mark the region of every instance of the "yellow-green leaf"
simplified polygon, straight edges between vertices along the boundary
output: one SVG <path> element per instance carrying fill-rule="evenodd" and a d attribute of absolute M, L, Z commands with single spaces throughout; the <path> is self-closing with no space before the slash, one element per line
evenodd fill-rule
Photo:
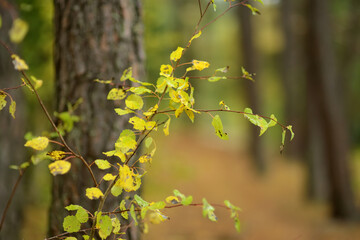
<path fill-rule="evenodd" d="M 33 82 L 34 83 L 34 87 L 36 90 L 40 88 L 43 84 L 43 81 L 36 78 L 37 77 L 31 76 L 30 78 Z"/>
<path fill-rule="evenodd" d="M 104 170 L 110 168 L 111 166 L 109 162 L 106 160 L 98 159 L 94 161 L 96 162 L 95 163 L 99 169 Z"/>
<path fill-rule="evenodd" d="M 203 32 L 199 31 L 190 39 L 189 44 L 191 44 L 191 42 L 195 39 L 200 37 L 202 33 Z"/>
<path fill-rule="evenodd" d="M 103 195 L 102 191 L 98 188 L 94 187 L 90 188 L 87 188 L 86 191 L 86 196 L 91 200 L 97 199 L 103 196 Z"/>
<path fill-rule="evenodd" d="M 145 128 L 148 130 L 157 130 L 156 123 L 155 121 L 148 121 L 147 123 L 146 121 Z"/>
<path fill-rule="evenodd" d="M 226 140 L 228 140 L 228 134 L 223 131 L 223 127 L 222 122 L 219 116 L 220 115 L 216 115 L 214 118 L 213 117 L 212 124 L 215 130 L 216 135 L 220 138 Z"/>
<path fill-rule="evenodd" d="M 126 106 L 131 109 L 136 110 L 142 109 L 144 102 L 143 104 L 143 100 L 140 96 L 133 94 L 129 96 L 128 96 L 126 100 L 125 101 Z"/>
<path fill-rule="evenodd" d="M 111 218 L 113 229 L 113 233 L 117 234 L 118 233 L 119 233 L 121 226 L 121 224 L 118 218 L 116 217 L 112 218 Z"/>
<path fill-rule="evenodd" d="M 98 229 L 99 228 L 98 232 L 101 239 L 105 239 L 111 234 L 113 226 L 112 227 L 112 222 L 109 216 L 107 215 L 102 215 L 99 219 L 97 225 Z"/>
<path fill-rule="evenodd" d="M 121 116 L 124 115 L 135 112 L 129 109 L 126 109 L 116 108 L 114 109 L 117 114 Z"/>
<path fill-rule="evenodd" d="M 7 102 L 5 99 L 6 97 L 6 95 L 0 92 L 0 110 L 1 110 L 6 106 Z"/>
<path fill-rule="evenodd" d="M 169 128 L 171 120 L 171 118 L 169 118 L 165 123 L 163 129 L 165 135 L 168 136 L 169 134 Z"/>
<path fill-rule="evenodd" d="M 81 224 L 75 216 L 68 216 L 64 218 L 63 225 L 64 231 L 71 233 L 78 232 L 80 230 Z"/>
<path fill-rule="evenodd" d="M 13 62 L 12 60 L 15 69 L 20 71 L 24 70 L 28 70 L 28 66 L 24 60 L 23 60 L 18 56 L 14 54 L 11 55 L 11 56 L 13 60 Z"/>
<path fill-rule="evenodd" d="M 11 99 L 11 103 L 9 108 L 9 112 L 14 119 L 15 119 L 16 104 L 16 102 L 12 100 Z"/>
<path fill-rule="evenodd" d="M 181 47 L 178 47 L 176 50 L 171 53 L 170 58 L 171 61 L 177 61 L 181 58 L 183 50 L 185 49 Z M 193 39 L 192 37 L 191 41 Z"/>
<path fill-rule="evenodd" d="M 38 137 L 33 139 L 32 139 L 26 142 L 24 146 L 34 148 L 32 149 L 39 150 L 43 150 L 48 146 L 49 140 L 47 137 Z"/>
<path fill-rule="evenodd" d="M 290 125 L 286 127 L 290 132 L 291 134 L 290 141 L 293 140 L 293 139 L 295 135 L 292 129 L 292 126 Z"/>
<path fill-rule="evenodd" d="M 125 210 L 127 210 L 126 205 L 126 201 L 123 199 L 120 203 L 119 207 L 121 212 L 122 217 L 127 220 L 128 218 L 128 212 Z"/>
<path fill-rule="evenodd" d="M 134 93 L 138 95 L 141 95 L 145 93 L 151 93 L 153 92 L 149 89 L 143 86 L 138 86 L 140 87 L 131 87 L 129 90 Z"/>
<path fill-rule="evenodd" d="M 19 18 L 15 19 L 10 30 L 9 29 L 9 34 L 10 40 L 14 43 L 19 43 L 23 40 L 27 33 L 29 28 L 28 23 L 23 20 Z"/>
<path fill-rule="evenodd" d="M 109 92 L 107 96 L 107 99 L 110 100 L 121 100 L 125 98 L 126 96 L 126 92 L 121 88 L 112 88 Z"/>
<path fill-rule="evenodd" d="M 142 119 L 136 116 L 133 117 L 129 119 L 129 123 L 133 124 L 134 129 L 141 131 L 145 129 L 146 122 Z"/>
<path fill-rule="evenodd" d="M 58 160 L 48 165 L 48 167 L 50 171 L 51 174 L 55 176 L 57 175 L 61 175 L 65 174 L 69 171 L 71 167 L 71 163 L 67 161 L 62 160 Z"/>
<path fill-rule="evenodd" d="M 111 189 L 111 191 L 112 195 L 116 197 L 120 195 L 122 192 L 123 188 L 117 185 L 114 185 Z"/>
<path fill-rule="evenodd" d="M 105 175 L 104 174 L 103 180 L 106 181 L 111 181 L 115 179 L 117 177 L 109 173 Z"/>

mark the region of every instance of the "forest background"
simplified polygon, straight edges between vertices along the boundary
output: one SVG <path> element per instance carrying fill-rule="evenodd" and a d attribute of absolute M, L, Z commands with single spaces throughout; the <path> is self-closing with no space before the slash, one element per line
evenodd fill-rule
<path fill-rule="evenodd" d="M 161 225 L 152 227 L 144 239 L 154 239 L 160 236 L 165 239 L 277 239 L 349 239 L 360 234 L 359 225 L 347 210 L 343 213 L 335 212 L 331 194 L 333 185 L 342 180 L 329 171 L 331 149 L 327 140 L 336 139 L 342 158 L 335 160 L 346 164 L 347 169 L 344 178 L 348 178 L 352 193 L 344 193 L 345 203 L 359 208 L 360 198 L 360 112 L 356 110 L 356 103 L 360 103 L 360 4 L 357 0 L 309 1 L 305 0 L 293 1 L 268 0 L 258 7 L 262 14 L 253 17 L 248 9 L 235 9 L 218 22 L 214 23 L 194 45 L 187 54 L 188 60 L 193 56 L 199 56 L 217 67 L 230 66 L 229 75 L 240 76 L 242 65 L 250 72 L 256 73 L 255 82 L 244 80 L 228 80 L 210 84 L 200 81 L 195 83 L 199 106 L 217 106 L 220 97 L 233 109 L 251 108 L 262 115 L 276 114 L 281 121 L 293 125 L 296 136 L 291 144 L 287 143 L 282 156 L 279 152 L 281 131 L 271 130 L 260 139 L 257 130 L 240 117 L 224 115 L 223 120 L 230 137 L 229 141 L 224 143 L 211 134 L 207 120 L 200 117 L 193 126 L 185 119 L 172 130 L 173 134 L 160 141 L 164 146 L 152 166 L 152 172 L 147 176 L 143 195 L 152 198 L 163 198 L 175 187 L 195 197 L 205 196 L 212 202 L 220 202 L 224 197 L 230 199 L 243 209 L 242 219 L 243 231 L 239 236 L 232 228 L 232 224 L 225 219 L 216 225 L 203 220 L 200 213 L 190 209 L 169 211 L 171 220 Z M 146 67 L 148 81 L 156 81 L 159 67 L 175 47 L 188 40 L 198 17 L 197 2 L 192 0 L 177 1 L 155 0 L 144 0 Z M 52 1 L 30 0 L 17 1 L 18 13 L 29 25 L 29 31 L 23 42 L 15 47 L 31 67 L 30 74 L 45 81 L 40 93 L 49 107 L 53 106 L 54 87 Z M 46 234 L 47 211 L 50 201 L 51 178 L 45 164 L 41 164 L 27 173 L 11 209 L 14 219 L 22 216 L 21 233 L 27 239 L 42 239 Z M 18 100 L 17 120 L 26 119 L 26 125 L 19 131 L 8 133 L 2 128 L 0 138 L 1 153 L 0 210 L 4 208 L 6 196 L 14 183 L 17 173 L 8 169 L 8 165 L 23 162 L 26 157 L 17 157 L 19 162 L 8 162 L 5 152 L 23 145 L 23 133 L 30 131 L 37 135 L 43 131 L 44 120 L 30 94 L 25 94 L 26 103 Z M 8 113 L 1 111 L 1 126 L 16 125 L 10 122 Z M 17 142 L 9 144 L 8 135 L 17 135 Z M 6 59 L 6 52 L 1 48 L 1 65 Z M 2 40 L 7 34 L 3 27 L 0 31 Z M 334 114 L 341 117 L 327 124 Z M 0 76 L 8 74 L 1 68 Z M 34 225 L 34 215 L 38 220 Z M 216 16 L 216 11 L 209 18 Z"/>

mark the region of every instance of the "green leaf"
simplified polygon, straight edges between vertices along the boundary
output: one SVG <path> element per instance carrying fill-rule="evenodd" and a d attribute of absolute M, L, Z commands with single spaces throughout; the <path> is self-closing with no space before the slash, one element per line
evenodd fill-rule
<path fill-rule="evenodd" d="M 112 218 L 111 218 L 113 229 L 113 233 L 118 234 L 120 230 L 121 226 L 121 224 L 118 218 L 116 217 Z"/>
<path fill-rule="evenodd" d="M 16 104 L 16 102 L 12 100 L 11 99 L 11 103 L 9 108 L 9 112 L 14 119 L 15 119 Z"/>
<path fill-rule="evenodd" d="M 110 100 L 121 100 L 125 98 L 126 96 L 126 92 L 121 88 L 112 88 L 109 92 L 107 96 L 107 99 Z"/>
<path fill-rule="evenodd" d="M 227 67 L 220 68 L 215 70 L 215 72 L 218 72 L 227 73 L 229 69 L 229 66 L 225 66 Z"/>
<path fill-rule="evenodd" d="M 30 163 L 29 162 L 26 162 L 22 163 L 19 167 L 21 168 L 19 169 L 24 169 L 30 166 Z"/>
<path fill-rule="evenodd" d="M 124 198 L 120 203 L 119 207 L 121 212 L 122 217 L 127 220 L 128 218 L 128 212 L 125 210 L 127 210 L 126 206 L 126 202 Z"/>
<path fill-rule="evenodd" d="M 131 86 L 130 91 L 138 95 L 141 95 L 145 93 L 151 93 L 153 92 L 149 89 L 143 86 L 138 86 L 140 87 L 132 87 Z"/>
<path fill-rule="evenodd" d="M 132 76 L 132 68 L 130 67 L 127 69 L 125 69 L 120 79 L 120 81 L 124 81 L 130 79 Z"/>
<path fill-rule="evenodd" d="M 130 210 L 130 214 L 134 221 L 136 226 L 138 225 L 137 217 L 135 211 L 134 205 L 131 205 Z"/>
<path fill-rule="evenodd" d="M 95 163 L 99 169 L 104 170 L 110 168 L 111 168 L 111 164 L 106 160 L 98 159 L 94 161 L 96 162 Z"/>
<path fill-rule="evenodd" d="M 270 117 L 271 119 L 268 124 L 268 127 L 272 127 L 276 125 L 277 123 L 277 119 L 274 115 L 273 113 Z"/>
<path fill-rule="evenodd" d="M 83 235 L 81 236 L 85 239 L 83 240 L 88 240 L 90 237 L 87 235 Z"/>
<path fill-rule="evenodd" d="M 147 207 L 149 204 L 148 202 L 142 199 L 139 195 L 135 194 L 134 197 L 135 200 L 139 206 L 143 208 L 143 207 Z"/>
<path fill-rule="evenodd" d="M 290 124 L 289 126 L 285 127 L 290 131 L 291 135 L 290 141 L 292 141 L 295 135 L 292 129 L 292 127 Z"/>
<path fill-rule="evenodd" d="M 283 129 L 282 134 L 282 144 L 284 147 L 285 143 L 286 133 L 286 129 Z"/>
<path fill-rule="evenodd" d="M 9 30 L 9 34 L 10 40 L 14 43 L 19 43 L 23 40 L 27 33 L 29 28 L 28 23 L 23 20 L 19 18 L 18 18 L 14 20 L 11 29 Z"/>
<path fill-rule="evenodd" d="M 120 195 L 122 193 L 123 189 L 122 187 L 115 185 L 111 188 L 111 191 L 112 195 L 116 197 Z"/>
<path fill-rule="evenodd" d="M 160 201 L 150 204 L 149 209 L 152 210 L 157 210 L 165 208 L 166 204 L 164 201 Z"/>
<path fill-rule="evenodd" d="M 117 114 L 121 116 L 124 115 L 131 113 L 133 113 L 135 112 L 129 109 L 124 109 L 124 110 L 120 108 L 116 108 L 114 109 Z"/>
<path fill-rule="evenodd" d="M 65 240 L 78 240 L 74 237 L 66 237 Z"/>
<path fill-rule="evenodd" d="M 45 160 L 51 160 L 53 159 L 49 156 L 48 156 L 46 152 L 41 152 L 41 153 L 34 155 L 31 156 L 31 162 L 35 165 L 36 165 Z"/>
<path fill-rule="evenodd" d="M 193 200 L 193 197 L 191 196 L 189 196 L 184 199 L 182 199 L 181 203 L 185 206 L 187 206 L 191 204 Z"/>
<path fill-rule="evenodd" d="M 143 105 L 144 105 L 143 100 L 140 96 L 133 94 L 129 96 L 128 96 L 126 100 L 125 101 L 126 106 L 131 109 L 136 110 L 142 109 Z"/>
<path fill-rule="evenodd" d="M 222 122 L 219 116 L 220 115 L 217 115 L 213 118 L 212 122 L 212 126 L 214 127 L 216 135 L 220 138 L 224 140 L 228 140 L 228 134 L 223 131 L 223 127 Z"/>
<path fill-rule="evenodd" d="M 251 11 L 253 15 L 261 15 L 260 11 L 256 8 L 252 6 L 249 4 L 244 4 L 244 6 L 248 7 Z"/>
<path fill-rule="evenodd" d="M 113 228 L 112 223 L 112 221 L 108 215 L 102 215 L 98 221 L 97 225 L 99 229 L 98 232 L 101 239 L 106 239 L 111 233 Z"/>
<path fill-rule="evenodd" d="M 228 79 L 225 77 L 214 76 L 207 79 L 209 80 L 207 81 L 212 82 L 216 82 L 222 79 Z"/>
<path fill-rule="evenodd" d="M 64 231 L 71 233 L 78 232 L 80 229 L 81 225 L 77 218 L 74 216 L 67 216 L 66 218 L 65 216 L 63 223 L 63 227 Z"/>
<path fill-rule="evenodd" d="M 209 220 L 217 222 L 217 218 L 215 214 L 214 213 L 215 208 L 209 204 L 205 198 L 202 199 L 203 205 L 203 217 L 208 217 Z"/>
<path fill-rule="evenodd" d="M 214 0 L 212 0 L 212 3 L 214 12 L 216 12 L 217 7 L 215 3 L 214 4 Z"/>
<path fill-rule="evenodd" d="M 241 224 L 239 219 L 238 218 L 234 218 L 234 221 L 235 229 L 238 230 L 236 231 L 240 233 L 241 231 Z"/>
<path fill-rule="evenodd" d="M 6 95 L 0 92 L 0 110 L 1 110 L 6 106 L 7 102 L 5 99 L 6 97 Z"/>
<path fill-rule="evenodd" d="M 75 216 L 78 220 L 81 223 L 85 223 L 87 222 L 89 217 L 88 218 L 88 214 L 87 212 L 84 208 L 80 208 L 80 210 L 79 208 Z"/>

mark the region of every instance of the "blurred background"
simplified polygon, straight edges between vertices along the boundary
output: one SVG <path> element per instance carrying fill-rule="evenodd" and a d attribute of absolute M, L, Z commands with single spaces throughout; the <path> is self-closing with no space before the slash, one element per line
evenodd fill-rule
<path fill-rule="evenodd" d="M 288 135 L 284 150 L 280 153 L 282 127 L 271 128 L 259 138 L 259 129 L 248 122 L 243 116 L 226 113 L 220 114 L 229 137 L 228 141 L 221 140 L 214 134 L 209 117 L 204 114 L 197 117 L 193 125 L 185 116 L 171 123 L 170 136 L 166 137 L 159 133 L 157 139 L 158 150 L 145 178 L 143 197 L 150 201 L 158 201 L 171 194 L 173 189 L 178 189 L 185 194 L 194 196 L 194 202 L 200 202 L 203 196 L 211 203 L 220 203 L 226 199 L 243 209 L 241 214 L 242 232 L 237 234 L 227 211 L 217 209 L 218 223 L 212 223 L 202 217 L 200 208 L 169 209 L 164 213 L 171 218 L 163 224 L 150 226 L 150 232 L 143 239 L 298 239 L 356 239 L 360 237 L 359 209 L 360 205 L 360 113 L 356 107 L 360 100 L 360 2 L 356 0 L 299 0 L 295 1 L 277 0 L 263 0 L 264 4 L 252 3 L 262 14 L 253 16 L 247 7 L 235 8 L 207 28 L 199 39 L 195 39 L 184 57 L 184 61 L 207 60 L 211 69 L 200 74 L 211 75 L 214 70 L 221 67 L 230 66 L 227 76 L 234 77 L 242 75 L 241 66 L 254 75 L 255 82 L 244 79 L 230 79 L 211 83 L 205 80 L 193 80 L 197 108 L 218 109 L 221 99 L 233 110 L 242 110 L 248 106 L 256 113 L 266 116 L 275 115 L 282 124 L 294 126 L 295 138 L 290 143 Z M 0 12 L 2 19 L 0 38 L 6 40 L 11 23 L 11 15 L 18 15 L 29 24 L 29 31 L 22 42 L 13 47 L 26 61 L 30 67 L 29 74 L 45 81 L 40 92 L 50 110 L 54 107 L 53 24 L 53 3 L 49 0 L 30 0 L 6 1 L 0 0 Z M 143 0 L 144 43 L 146 54 L 145 68 L 148 82 L 157 82 L 160 64 L 168 64 L 169 54 L 179 46 L 184 46 L 191 37 L 199 17 L 198 1 L 194 0 Z M 0 210 L 4 208 L 6 199 L 17 177 L 17 171 L 8 170 L 9 165 L 25 161 L 23 156 L 27 153 L 22 148 L 24 134 L 29 131 L 41 135 L 45 121 L 32 95 L 24 92 L 15 96 L 18 106 L 16 122 L 10 120 L 7 112 L 0 111 L 1 130 L 0 135 Z M 50 195 L 51 178 L 45 163 L 29 170 L 23 179 L 12 206 L 9 210 L 9 217 L 18 221 L 23 239 L 43 239 L 46 234 Z M 0 88 L 12 86 L 7 79 L 18 79 L 18 75 L 10 70 L 7 52 L 0 48 Z M 211 7 L 202 24 L 208 23 L 228 7 L 226 2 L 218 0 L 216 13 Z M 7 1 L 14 7 L 10 9 L 4 6 Z"/>

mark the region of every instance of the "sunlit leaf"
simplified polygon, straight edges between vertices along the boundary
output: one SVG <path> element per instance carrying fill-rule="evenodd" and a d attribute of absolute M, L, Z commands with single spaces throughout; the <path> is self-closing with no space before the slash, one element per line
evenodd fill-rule
<path fill-rule="evenodd" d="M 121 224 L 118 218 L 116 217 L 112 218 L 111 218 L 113 229 L 113 233 L 115 233 L 115 234 L 119 233 L 119 232 L 121 228 Z"/>
<path fill-rule="evenodd" d="M 74 237 L 66 237 L 65 240 L 78 240 Z"/>
<path fill-rule="evenodd" d="M 99 169 L 103 170 L 107 169 L 111 167 L 111 164 L 106 160 L 98 159 L 94 161 L 96 162 L 95 163 Z"/>
<path fill-rule="evenodd" d="M 146 122 L 142 119 L 136 116 L 133 117 L 129 119 L 129 123 L 133 124 L 133 128 L 137 130 L 140 130 L 141 131 L 145 129 L 145 126 Z"/>
<path fill-rule="evenodd" d="M 129 96 L 128 96 L 126 100 L 125 101 L 126 106 L 131 109 L 136 110 L 138 110 L 142 108 L 144 103 L 143 104 L 143 100 L 140 96 L 133 94 Z"/>
<path fill-rule="evenodd" d="M 28 66 L 24 60 L 23 60 L 18 56 L 14 54 L 11 55 L 11 56 L 13 60 L 13 62 L 12 60 L 15 69 L 20 71 L 24 70 L 28 70 Z"/>
<path fill-rule="evenodd" d="M 14 43 L 19 43 L 23 40 L 27 33 L 29 28 L 28 23 L 23 20 L 19 18 L 18 18 L 14 20 L 11 29 L 9 30 L 9 34 L 10 40 Z"/>
<path fill-rule="evenodd" d="M 165 135 L 168 136 L 169 134 L 169 128 L 171 120 L 171 118 L 169 118 L 165 123 L 163 129 Z"/>
<path fill-rule="evenodd" d="M 149 121 L 145 123 L 145 126 L 146 130 L 155 130 L 156 132 L 157 128 L 156 125 L 157 125 L 156 121 Z"/>
<path fill-rule="evenodd" d="M 16 102 L 12 100 L 11 99 L 11 103 L 9 107 L 9 112 L 14 119 L 15 119 L 16 104 Z"/>
<path fill-rule="evenodd" d="M 116 176 L 113 175 L 109 173 L 106 173 L 108 174 L 104 175 L 103 180 L 106 181 L 110 181 L 115 180 Z"/>
<path fill-rule="evenodd" d="M 116 108 L 114 109 L 117 114 L 121 116 L 124 115 L 131 113 L 133 113 L 135 112 L 129 109 L 126 109 Z"/>
<path fill-rule="evenodd" d="M 81 224 L 75 216 L 68 216 L 64 218 L 63 225 L 64 231 L 71 233 L 76 232 L 78 232 L 80 230 Z"/>
<path fill-rule="evenodd" d="M 1 110 L 6 106 L 7 102 L 5 99 L 6 97 L 6 95 L 0 92 L 0 110 Z"/>
<path fill-rule="evenodd" d="M 200 37 L 202 33 L 203 32 L 199 31 L 190 39 L 189 44 L 191 44 L 191 42 L 195 39 Z"/>
<path fill-rule="evenodd" d="M 112 223 L 112 222 L 111 218 L 107 215 L 101 215 L 100 219 L 98 220 L 97 224 L 96 224 L 99 229 L 98 232 L 101 239 L 106 239 L 111 233 L 113 228 Z"/>
<path fill-rule="evenodd" d="M 66 155 L 66 153 L 62 151 L 57 150 L 53 150 L 55 151 L 52 151 L 46 154 L 54 160 L 62 160 Z"/>
<path fill-rule="evenodd" d="M 186 69 L 186 71 L 198 70 L 201 71 L 204 69 L 209 67 L 210 65 L 209 63 L 205 61 L 193 60 L 192 61 L 193 66 Z"/>
<path fill-rule="evenodd" d="M 168 65 L 161 65 L 160 70 L 160 75 L 163 76 L 167 77 L 171 76 L 171 75 L 173 71 L 173 67 L 171 65 L 167 64 Z"/>
<path fill-rule="evenodd" d="M 141 95 L 145 93 L 151 93 L 153 92 L 149 89 L 143 86 L 138 86 L 140 87 L 131 87 L 129 90 L 134 93 L 138 95 Z"/>
<path fill-rule="evenodd" d="M 185 49 L 181 47 L 178 47 L 176 50 L 171 53 L 170 58 L 171 61 L 177 61 L 181 58 L 183 50 Z"/>
<path fill-rule="evenodd" d="M 222 122 L 219 116 L 220 115 L 217 115 L 213 118 L 212 122 L 212 126 L 214 127 L 216 135 L 220 138 L 224 140 L 228 140 L 228 134 L 223 131 L 223 127 Z"/>
<path fill-rule="evenodd" d="M 49 164 L 48 167 L 50 171 L 51 174 L 55 176 L 57 175 L 61 175 L 65 174 L 69 171 L 71 167 L 71 163 L 67 161 L 61 160 L 59 160 Z"/>
<path fill-rule="evenodd" d="M 26 142 L 24 146 L 34 148 L 32 149 L 39 150 L 43 150 L 48 146 L 49 140 L 47 137 L 38 137 L 33 139 L 32 139 Z"/>
<path fill-rule="evenodd" d="M 91 200 L 97 199 L 103 196 L 103 195 L 102 191 L 99 188 L 93 187 L 89 188 L 87 188 L 86 191 L 86 196 Z"/>
<path fill-rule="evenodd" d="M 121 100 L 125 98 L 126 96 L 126 92 L 121 88 L 112 88 L 109 92 L 107 96 L 107 99 L 110 100 Z"/>

